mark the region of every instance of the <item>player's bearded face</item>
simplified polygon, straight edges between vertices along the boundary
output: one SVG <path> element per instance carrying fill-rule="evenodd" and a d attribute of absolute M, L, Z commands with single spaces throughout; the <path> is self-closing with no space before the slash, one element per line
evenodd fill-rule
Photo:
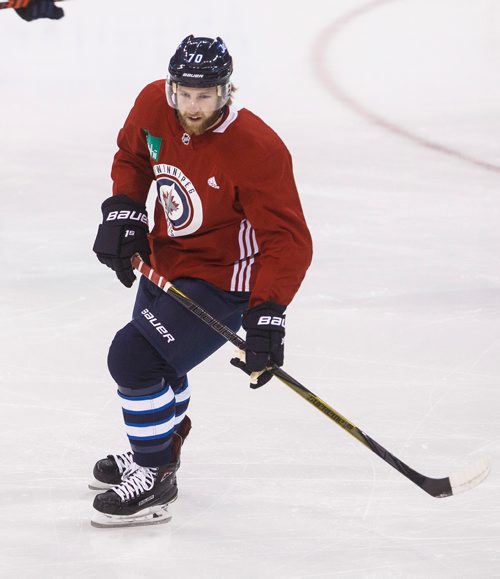
<path fill-rule="evenodd" d="M 216 87 L 196 88 L 179 86 L 177 93 L 177 103 L 178 117 L 182 126 L 188 133 L 198 135 L 202 134 L 215 123 L 219 116 L 219 100 Z"/>

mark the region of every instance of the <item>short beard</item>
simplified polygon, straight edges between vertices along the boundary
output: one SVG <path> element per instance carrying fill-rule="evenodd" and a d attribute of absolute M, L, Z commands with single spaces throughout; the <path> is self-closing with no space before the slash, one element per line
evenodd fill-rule
<path fill-rule="evenodd" d="M 186 132 L 191 133 L 195 135 L 200 135 L 207 131 L 212 125 L 214 125 L 221 115 L 221 110 L 216 111 L 209 117 L 203 121 L 194 128 L 187 124 L 183 116 L 177 111 L 177 115 L 179 122 L 183 128 Z"/>

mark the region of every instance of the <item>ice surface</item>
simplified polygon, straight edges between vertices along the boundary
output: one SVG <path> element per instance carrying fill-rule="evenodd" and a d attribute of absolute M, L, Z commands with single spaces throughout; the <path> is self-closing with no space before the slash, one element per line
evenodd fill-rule
<path fill-rule="evenodd" d="M 395 136 L 339 101 L 333 86 L 372 113 L 418 136 L 493 165 L 500 164 L 500 4 L 491 0 L 462 0 L 375 2 L 350 20 L 341 18 L 364 4 L 360 1 L 338 0 L 323 3 L 275 2 L 186 1 L 76 0 L 64 4 L 66 16 L 62 21 L 25 23 L 10 10 L 1 11 L 0 140 L 1 344 L 0 353 L 2 472 L 0 487 L 0 577 L 174 578 L 451 577 L 500 577 L 500 495 L 497 459 L 500 448 L 500 173 Z M 293 154 L 297 180 L 315 243 L 315 260 L 288 316 L 286 370 L 409 465 L 429 476 L 448 476 L 484 454 L 492 456 L 492 475 L 471 492 L 440 500 L 429 497 L 277 381 L 254 393 L 245 377 L 227 363 L 233 349 L 228 345 L 191 374 L 193 432 L 184 449 L 179 499 L 172 507 L 172 523 L 149 528 L 101 530 L 90 527 L 92 495 L 86 487 L 95 459 L 126 447 L 119 408 L 105 362 L 108 344 L 117 329 L 128 321 L 134 292 L 124 289 L 91 253 L 102 201 L 110 192 L 109 172 L 117 132 L 139 90 L 149 81 L 164 76 L 168 58 L 180 40 L 188 34 L 223 36 L 234 55 L 238 102 L 257 112 L 281 134 Z"/>

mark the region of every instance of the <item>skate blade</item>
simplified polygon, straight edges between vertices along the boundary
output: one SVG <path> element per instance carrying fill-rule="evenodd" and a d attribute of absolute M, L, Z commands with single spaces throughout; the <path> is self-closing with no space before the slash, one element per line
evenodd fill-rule
<path fill-rule="evenodd" d="M 168 511 L 168 505 L 158 505 L 139 512 L 134 515 L 109 515 L 96 511 L 91 520 L 91 526 L 98 528 L 109 528 L 126 527 L 143 526 L 161 524 L 169 522 L 172 517 Z"/>
<path fill-rule="evenodd" d="M 88 487 L 90 490 L 103 491 L 108 490 L 112 488 L 117 485 L 104 483 L 95 479 L 88 483 Z"/>

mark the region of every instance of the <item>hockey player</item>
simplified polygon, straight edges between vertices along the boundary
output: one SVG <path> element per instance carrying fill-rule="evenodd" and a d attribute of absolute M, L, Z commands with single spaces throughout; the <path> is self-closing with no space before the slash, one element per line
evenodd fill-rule
<path fill-rule="evenodd" d="M 45 18 L 57 20 L 62 18 L 64 16 L 64 12 L 62 8 L 56 6 L 54 0 L 11 0 L 12 5 L 20 17 L 27 21 L 33 21 L 41 18 Z"/>
<path fill-rule="evenodd" d="M 272 376 L 264 371 L 270 364 L 283 365 L 286 308 L 301 284 L 312 255 L 311 238 L 305 222 L 294 179 L 290 154 L 276 133 L 248 109 L 237 110 L 232 103 L 232 59 L 222 39 L 187 36 L 170 59 L 167 80 L 154 81 L 143 89 L 118 135 L 118 148 L 112 167 L 113 195 L 102 203 L 103 218 L 93 247 L 100 261 L 112 269 L 127 288 L 136 280 L 129 258 L 136 253 L 190 297 L 236 332 L 242 324 L 246 332 L 246 362 L 238 359 L 233 362 L 256 375 L 260 386 Z M 164 522 L 168 517 L 166 505 L 177 497 L 176 471 L 180 464 L 180 448 L 191 427 L 186 412 L 190 397 L 187 373 L 223 345 L 224 339 L 144 277 L 140 281 L 131 322 L 117 333 L 109 350 L 108 367 L 117 386 L 131 451 L 101 459 L 95 466 L 93 488 L 109 489 L 94 498 L 94 526 L 120 526 Z M 153 229 L 150 233 L 145 203 L 153 179 L 157 189 Z"/>

